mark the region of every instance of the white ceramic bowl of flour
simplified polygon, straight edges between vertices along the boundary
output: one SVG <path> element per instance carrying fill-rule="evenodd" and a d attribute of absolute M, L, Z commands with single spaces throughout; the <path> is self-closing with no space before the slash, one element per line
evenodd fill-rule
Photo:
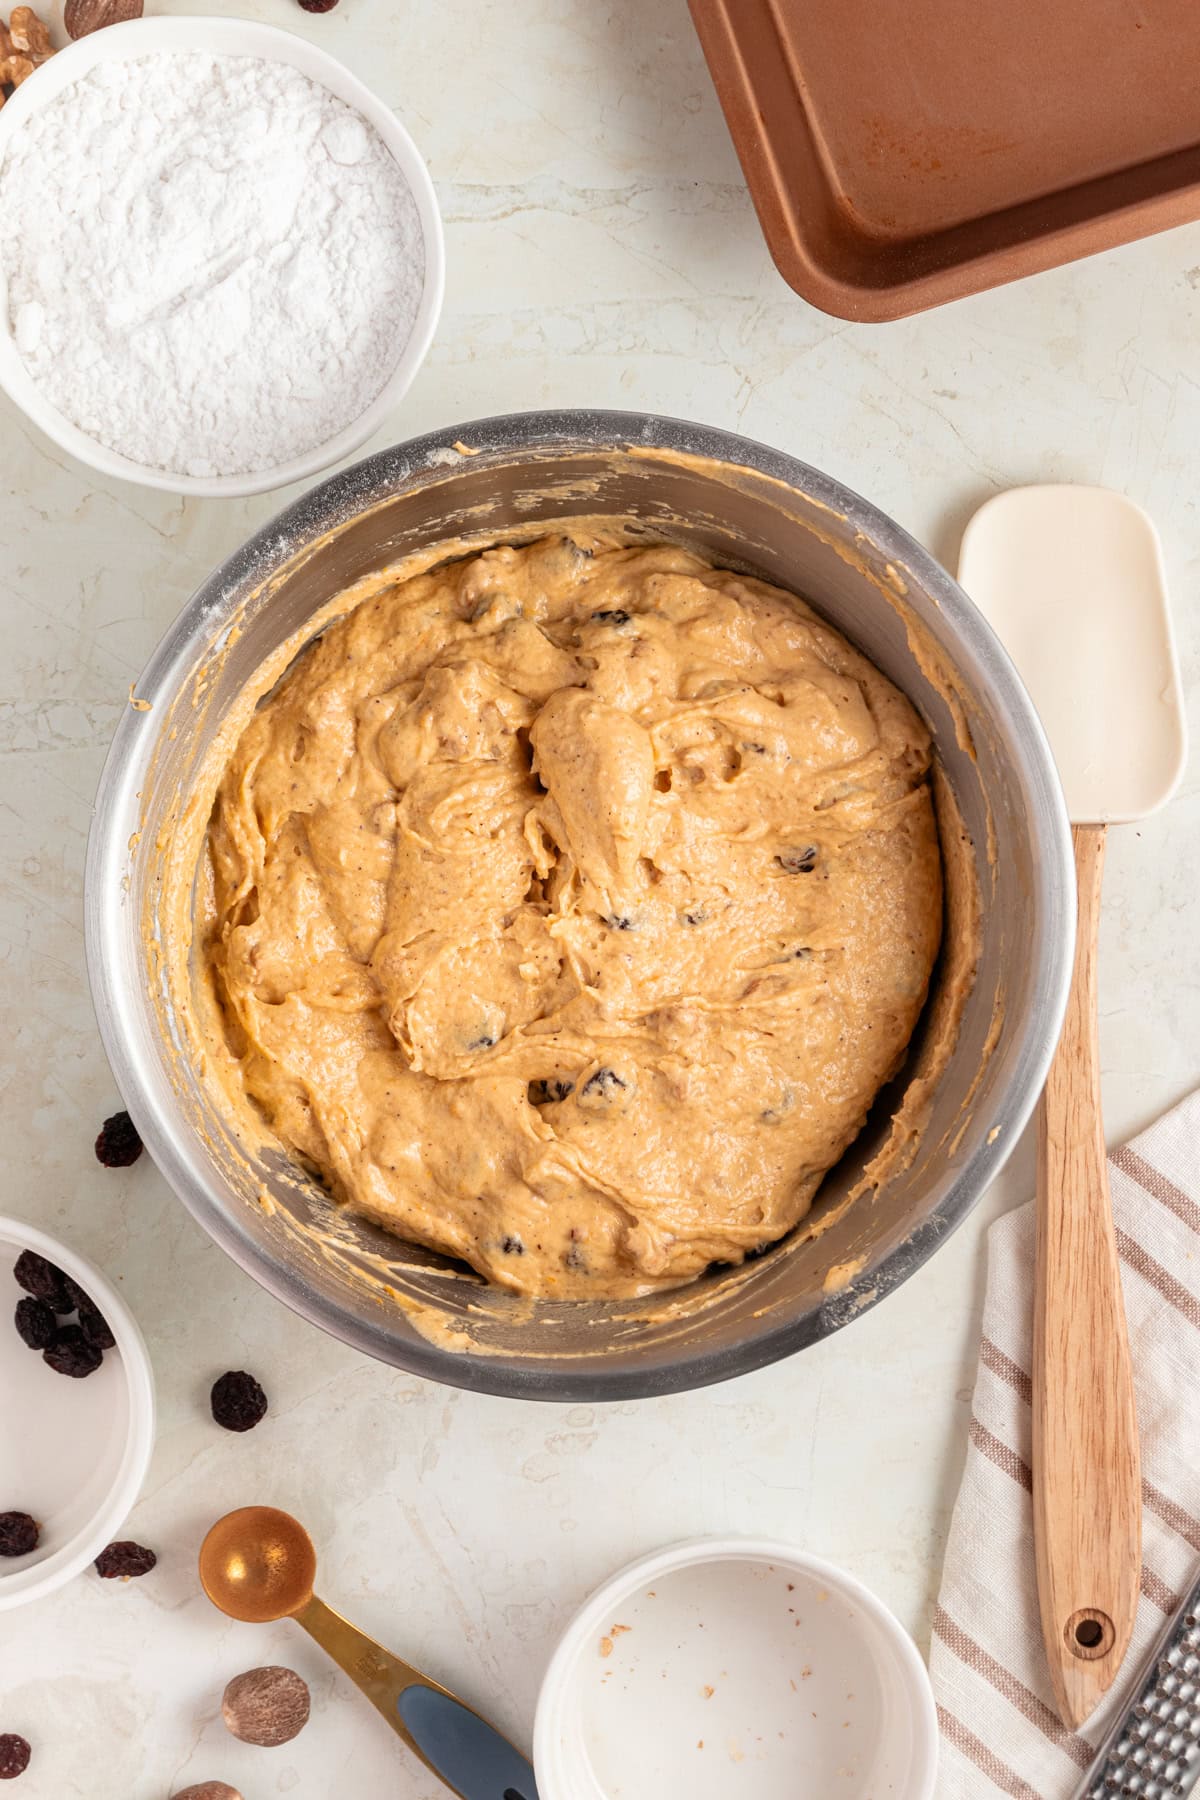
<path fill-rule="evenodd" d="M 684 1543 L 641 1559 L 603 1585 L 574 1617 L 550 1662 L 538 1701 L 533 1758 L 541 1800 L 838 1800 L 931 1800 L 937 1771 L 937 1725 L 929 1679 L 914 1645 L 890 1613 L 860 1583 L 830 1565 L 779 1542 L 731 1538 Z"/>
<path fill-rule="evenodd" d="M 303 351 L 324 340 L 312 308 L 329 307 L 328 267 L 321 264 L 322 245 L 299 240 L 308 223 L 291 193 L 279 195 L 297 242 L 270 243 L 271 261 L 256 265 L 264 308 L 275 308 L 279 320 L 257 360 L 248 360 L 244 272 L 224 283 L 222 268 L 202 293 L 202 308 L 227 308 L 229 354 L 215 383 L 214 407 L 241 373 L 259 380 L 293 316 L 297 319 L 289 366 L 269 372 L 283 379 L 281 406 L 246 408 L 234 452 L 220 412 L 214 409 L 213 440 L 196 448 L 180 429 L 166 459 L 140 460 L 103 442 L 103 388 L 96 383 L 96 429 L 82 429 L 45 391 L 54 378 L 36 379 L 16 343 L 14 309 L 25 332 L 39 329 L 28 308 L 11 306 L 5 271 L 12 263 L 0 255 L 0 386 L 40 429 L 66 451 L 102 473 L 179 493 L 210 496 L 243 496 L 311 477 L 351 454 L 388 419 L 420 367 L 435 332 L 445 283 L 442 224 L 428 171 L 411 138 L 392 112 L 344 66 L 308 41 L 276 28 L 245 20 L 213 17 L 156 17 L 111 26 L 71 44 L 43 65 L 0 110 L 0 184 L 40 116 L 45 131 L 57 98 L 78 82 L 119 88 L 132 120 L 144 134 L 147 160 L 162 152 L 160 119 L 138 116 L 139 88 L 139 60 L 204 55 L 251 60 L 274 68 L 276 116 L 268 122 L 278 138 L 281 112 L 296 85 L 288 70 L 325 91 L 319 103 L 335 116 L 322 136 L 356 134 L 350 114 L 366 124 L 351 158 L 367 143 L 369 166 L 380 179 L 380 142 L 398 168 L 412 205 L 401 193 L 404 259 L 397 253 L 390 289 L 362 289 L 353 300 L 364 316 L 349 331 L 350 305 L 334 321 L 331 338 L 341 332 L 343 361 L 332 380 Z M 180 192 L 166 215 L 162 259 L 147 272 L 160 289 L 139 317 L 136 284 L 114 301 L 131 314 L 128 356 L 116 379 L 130 385 L 156 424 L 148 439 L 163 438 L 154 410 L 180 366 L 177 311 L 186 312 L 197 296 L 189 290 L 179 310 L 171 290 L 169 256 L 193 274 L 202 257 L 189 258 L 182 226 L 212 207 L 211 183 L 203 178 L 221 155 L 220 133 L 214 129 L 215 156 L 205 164 L 203 139 L 162 173 Z M 100 166 L 80 198 L 80 215 L 90 222 L 93 207 L 147 204 L 128 166 Z M 264 153 L 256 180 L 237 196 L 258 225 L 254 199 L 273 176 L 271 159 Z M 330 234 L 338 229 L 340 171 L 329 174 L 322 217 Z M 303 444 L 302 402 L 318 422 L 336 421 L 320 440 Z M 236 263 L 237 251 L 227 232 L 219 253 Z M 261 126 L 250 106 L 245 115 L 247 133 Z M 115 128 L 129 145 L 128 117 Z M 221 467 L 221 453 L 240 467 Z M 105 356 L 114 356 L 110 331 Z"/>

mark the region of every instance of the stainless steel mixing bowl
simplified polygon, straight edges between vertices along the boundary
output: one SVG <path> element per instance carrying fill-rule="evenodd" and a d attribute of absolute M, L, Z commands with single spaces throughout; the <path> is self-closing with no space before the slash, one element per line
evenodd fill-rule
<path fill-rule="evenodd" d="M 89 846 L 86 901 L 88 958 L 98 1020 L 118 1084 L 160 1170 L 205 1229 L 264 1286 L 322 1328 L 388 1362 L 450 1384 L 517 1396 L 600 1400 L 673 1391 L 730 1377 L 811 1344 L 880 1300 L 918 1268 L 974 1205 L 1017 1139 L 1042 1083 L 1065 1003 L 1074 922 L 1069 833 L 1055 770 L 1034 710 L 1001 648 L 949 575 L 888 518 L 826 476 L 768 448 L 718 431 L 645 415 L 572 412 L 491 419 L 401 445 L 334 476 L 267 526 L 203 585 L 163 640 L 136 689 L 150 710 L 130 710 L 119 725 L 101 781 Z M 616 515 L 802 594 L 911 696 L 927 720 L 968 833 L 982 900 L 982 952 L 978 976 L 912 1162 L 845 1210 L 837 1208 L 890 1128 L 886 1101 L 822 1189 L 817 1213 L 833 1223 L 815 1240 L 804 1232 L 740 1271 L 716 1268 L 672 1303 L 523 1304 L 341 1212 L 275 1149 L 242 1145 L 205 1085 L 165 983 L 158 951 L 164 855 L 212 738 L 257 668 L 336 595 L 365 574 L 464 531 L 500 538 L 581 514 Z"/>

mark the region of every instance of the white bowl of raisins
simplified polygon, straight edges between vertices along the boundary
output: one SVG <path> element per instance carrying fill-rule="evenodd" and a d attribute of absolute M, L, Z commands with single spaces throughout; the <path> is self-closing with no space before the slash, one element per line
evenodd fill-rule
<path fill-rule="evenodd" d="M 69 1247 L 23 1221 L 0 1216 L 0 1541 L 0 1612 L 44 1596 L 82 1572 L 116 1538 L 142 1487 L 154 1443 L 155 1400 L 151 1365 L 140 1330 L 124 1301 L 105 1277 Z"/>

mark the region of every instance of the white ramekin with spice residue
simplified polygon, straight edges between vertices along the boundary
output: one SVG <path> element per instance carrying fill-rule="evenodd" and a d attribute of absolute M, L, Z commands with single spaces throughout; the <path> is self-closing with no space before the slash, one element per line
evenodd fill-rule
<path fill-rule="evenodd" d="M 734 1538 L 688 1542 L 648 1555 L 611 1578 L 579 1609 L 553 1655 L 538 1698 L 534 1758 L 540 1800 L 794 1800 L 801 1795 L 852 1800 L 931 1800 L 937 1771 L 937 1724 L 930 1682 L 916 1647 L 889 1611 L 857 1579 L 783 1542 Z"/>

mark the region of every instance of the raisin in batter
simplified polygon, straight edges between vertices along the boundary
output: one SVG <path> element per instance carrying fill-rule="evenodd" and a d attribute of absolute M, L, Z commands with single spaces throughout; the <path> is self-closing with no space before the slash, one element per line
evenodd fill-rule
<path fill-rule="evenodd" d="M 405 1237 L 464 1259 L 495 1282 L 536 1295 L 596 1298 L 640 1293 L 688 1280 L 715 1260 L 736 1262 L 796 1224 L 900 1061 L 923 1003 L 941 932 L 941 868 L 929 778 L 929 736 L 907 700 L 866 660 L 792 596 L 670 548 L 628 549 L 560 538 L 488 551 L 375 592 L 323 636 L 251 719 L 222 778 L 209 831 L 213 903 L 204 949 L 241 1083 L 286 1145 L 325 1176 L 339 1199 Z"/>

